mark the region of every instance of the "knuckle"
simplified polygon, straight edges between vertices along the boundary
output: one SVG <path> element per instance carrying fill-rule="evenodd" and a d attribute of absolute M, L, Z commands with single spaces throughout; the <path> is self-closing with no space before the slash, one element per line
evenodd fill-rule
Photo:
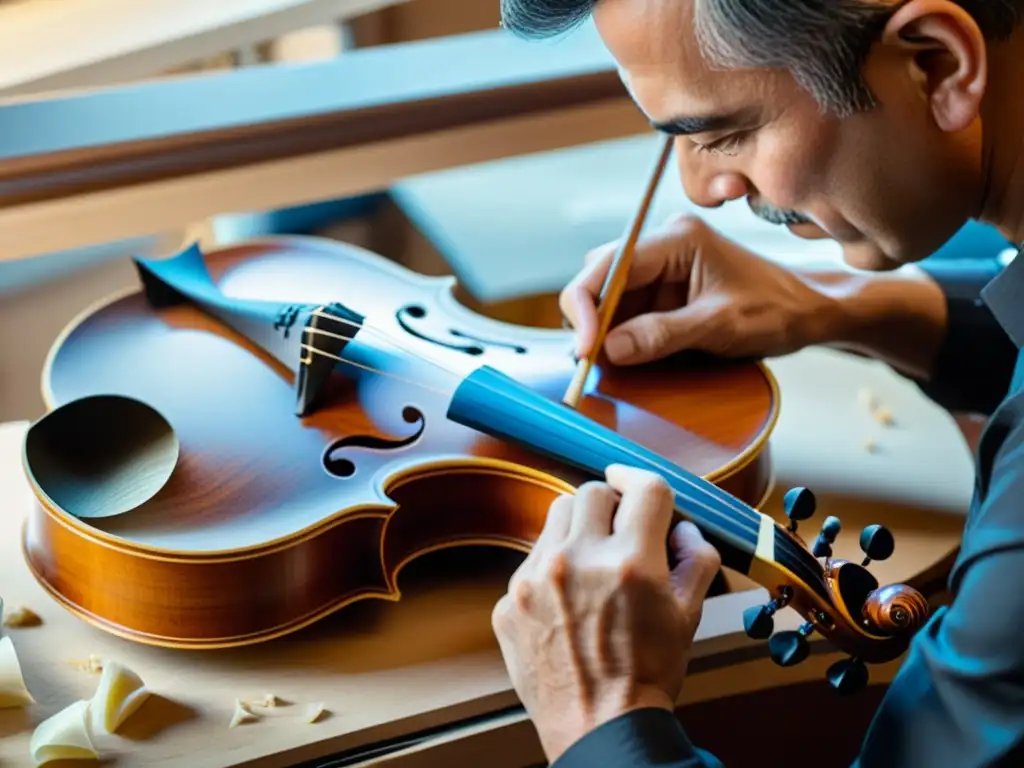
<path fill-rule="evenodd" d="M 589 497 L 596 497 L 599 499 L 610 498 L 614 498 L 615 492 L 613 488 L 605 482 L 596 480 L 591 480 L 584 483 L 578 488 L 576 493 L 577 499 L 585 499 Z"/>
<path fill-rule="evenodd" d="M 571 544 L 566 544 L 549 553 L 538 566 L 538 576 L 545 583 L 553 586 L 559 590 L 564 588 L 572 571 Z"/>
<path fill-rule="evenodd" d="M 589 266 L 606 257 L 617 247 L 619 241 L 615 240 L 596 247 L 587 252 L 584 258 L 585 264 Z"/>
<path fill-rule="evenodd" d="M 563 513 L 574 504 L 574 499 L 572 495 L 566 493 L 562 493 L 553 500 L 549 506 L 548 513 L 549 516 Z"/>
<path fill-rule="evenodd" d="M 643 322 L 642 332 L 632 334 L 634 343 L 637 348 L 650 352 L 657 352 L 668 347 L 671 342 L 671 331 L 667 324 L 655 317 L 649 316 L 640 322 Z"/>
<path fill-rule="evenodd" d="M 527 580 L 519 580 L 512 588 L 510 593 L 515 606 L 518 611 L 522 613 L 529 613 L 532 609 L 534 602 L 534 588 L 531 582 Z"/>
<path fill-rule="evenodd" d="M 491 617 L 491 621 L 492 629 L 497 636 L 509 636 L 514 623 L 511 619 L 511 601 L 507 594 L 496 602 L 492 610 Z"/>
<path fill-rule="evenodd" d="M 719 552 L 712 546 L 705 542 L 698 547 L 694 553 L 694 560 L 698 563 L 699 567 L 707 573 L 717 572 L 721 566 L 721 557 Z"/>
<path fill-rule="evenodd" d="M 679 234 L 686 235 L 693 234 L 703 230 L 706 226 L 705 222 L 697 216 L 688 212 L 672 214 L 669 220 L 669 226 Z"/>
<path fill-rule="evenodd" d="M 635 556 L 628 556 L 620 560 L 615 570 L 618 580 L 624 585 L 631 586 L 649 582 L 648 569 L 647 565 L 643 559 Z"/>
<path fill-rule="evenodd" d="M 560 292 L 558 302 L 559 309 L 563 317 L 568 323 L 573 324 L 577 322 L 575 305 L 573 301 L 573 288 L 567 287 Z"/>
<path fill-rule="evenodd" d="M 644 499 L 653 504 L 664 505 L 671 503 L 673 499 L 673 492 L 667 481 L 660 475 L 648 471 L 644 471 L 638 481 L 637 489 Z"/>

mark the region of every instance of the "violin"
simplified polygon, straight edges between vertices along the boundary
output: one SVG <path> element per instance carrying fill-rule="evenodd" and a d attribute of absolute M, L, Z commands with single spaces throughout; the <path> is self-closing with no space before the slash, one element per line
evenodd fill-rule
<path fill-rule="evenodd" d="M 23 531 L 23 551 L 35 579 L 67 610 L 103 630 L 136 642 L 185 650 L 252 644 L 292 633 L 361 598 L 400 599 L 399 573 L 422 553 L 470 543 L 529 550 L 554 499 L 619 462 L 657 472 L 674 490 L 677 516 L 693 521 L 729 567 L 768 589 L 773 601 L 743 615 L 748 634 L 767 640 L 778 664 L 795 664 L 808 654 L 807 636 L 815 630 L 851 657 L 833 675 L 841 689 L 866 680 L 866 665 L 898 658 L 929 614 L 925 597 L 907 585 L 880 585 L 863 564 L 831 559 L 829 523 L 810 548 L 795 530 L 814 510 L 813 494 L 802 488 L 787 493 L 788 528 L 757 510 L 772 489 L 768 438 L 780 411 L 777 383 L 761 362 L 712 360 L 683 354 L 644 366 L 595 365 L 576 409 L 559 401 L 576 369 L 570 330 L 516 326 L 475 313 L 454 299 L 455 278 L 422 276 L 360 247 L 316 238 L 288 236 L 249 241 L 204 252 L 195 244 L 166 259 L 134 259 L 142 286 L 83 312 L 57 339 L 43 368 L 42 387 L 49 410 L 26 431 L 23 466 L 37 500 Z M 865 531 L 870 558 L 882 559 L 892 553 L 892 537 L 881 525 Z M 789 606 L 806 619 L 799 631 L 772 634 L 774 613 Z"/>

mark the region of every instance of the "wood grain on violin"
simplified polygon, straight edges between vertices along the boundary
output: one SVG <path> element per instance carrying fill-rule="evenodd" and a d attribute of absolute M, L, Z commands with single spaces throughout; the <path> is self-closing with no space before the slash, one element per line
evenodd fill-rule
<path fill-rule="evenodd" d="M 816 559 L 798 537 L 755 509 L 771 488 L 768 438 L 779 412 L 779 391 L 760 363 L 712 361 L 685 355 L 644 367 L 597 367 L 576 411 L 557 401 L 574 371 L 570 332 L 505 325 L 470 312 L 452 300 L 452 279 L 423 277 L 358 248 L 314 239 L 280 238 L 245 243 L 204 255 L 194 246 L 167 260 L 137 261 L 144 288 L 86 312 L 55 344 L 44 372 L 44 394 L 52 410 L 28 430 L 24 455 L 29 480 L 40 502 L 25 529 L 24 549 L 34 576 L 69 610 L 113 633 L 149 644 L 196 648 L 252 643 L 296 630 L 360 598 L 398 599 L 401 568 L 421 553 L 470 542 L 528 550 L 553 499 L 616 462 L 645 467 L 664 476 L 676 494 L 678 512 L 695 521 L 729 567 L 749 575 L 844 650 L 870 662 L 898 657 L 927 612 L 921 596 L 905 587 L 882 587 L 858 564 Z"/>

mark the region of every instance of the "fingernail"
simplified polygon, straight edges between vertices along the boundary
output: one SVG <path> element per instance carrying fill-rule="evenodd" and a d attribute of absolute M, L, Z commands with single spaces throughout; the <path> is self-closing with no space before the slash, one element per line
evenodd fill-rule
<path fill-rule="evenodd" d="M 615 360 L 627 357 L 633 352 L 634 348 L 633 342 L 631 338 L 628 334 L 614 334 L 607 337 L 605 341 L 605 351 L 609 358 Z"/>

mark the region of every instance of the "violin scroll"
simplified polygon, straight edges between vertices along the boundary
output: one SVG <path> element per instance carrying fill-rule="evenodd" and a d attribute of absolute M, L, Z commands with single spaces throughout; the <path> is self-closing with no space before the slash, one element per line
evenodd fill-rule
<path fill-rule="evenodd" d="M 862 613 L 866 627 L 879 634 L 890 635 L 915 632 L 923 626 L 929 615 L 929 606 L 927 601 L 919 591 L 906 585 L 888 585 L 873 591 L 863 606 Z"/>
<path fill-rule="evenodd" d="M 866 662 L 879 663 L 895 659 L 906 649 L 912 637 L 929 618 L 929 605 L 924 596 L 912 587 L 898 584 L 881 586 L 866 567 L 871 561 L 888 559 L 896 548 L 892 533 L 882 525 L 869 525 L 862 532 L 858 541 L 865 556 L 860 563 L 832 558 L 832 547 L 842 527 L 838 518 L 830 516 L 825 520 L 813 545 L 809 549 L 796 534 L 797 523 L 813 516 L 816 504 L 813 494 L 805 488 L 793 488 L 784 495 L 783 507 L 790 524 L 786 527 L 777 524 L 773 563 L 781 568 L 775 575 L 781 583 L 773 590 L 771 569 L 756 579 L 769 588 L 775 598 L 763 605 L 750 607 L 743 614 L 745 633 L 753 639 L 768 640 L 769 655 L 776 664 L 787 667 L 800 663 L 810 655 L 809 637 L 816 631 L 851 656 L 832 665 L 826 674 L 830 684 L 844 695 L 864 688 L 868 681 Z M 805 620 L 797 630 L 774 632 L 774 615 L 784 607 L 793 607 Z M 822 580 L 812 577 L 812 562 L 818 569 Z"/>

